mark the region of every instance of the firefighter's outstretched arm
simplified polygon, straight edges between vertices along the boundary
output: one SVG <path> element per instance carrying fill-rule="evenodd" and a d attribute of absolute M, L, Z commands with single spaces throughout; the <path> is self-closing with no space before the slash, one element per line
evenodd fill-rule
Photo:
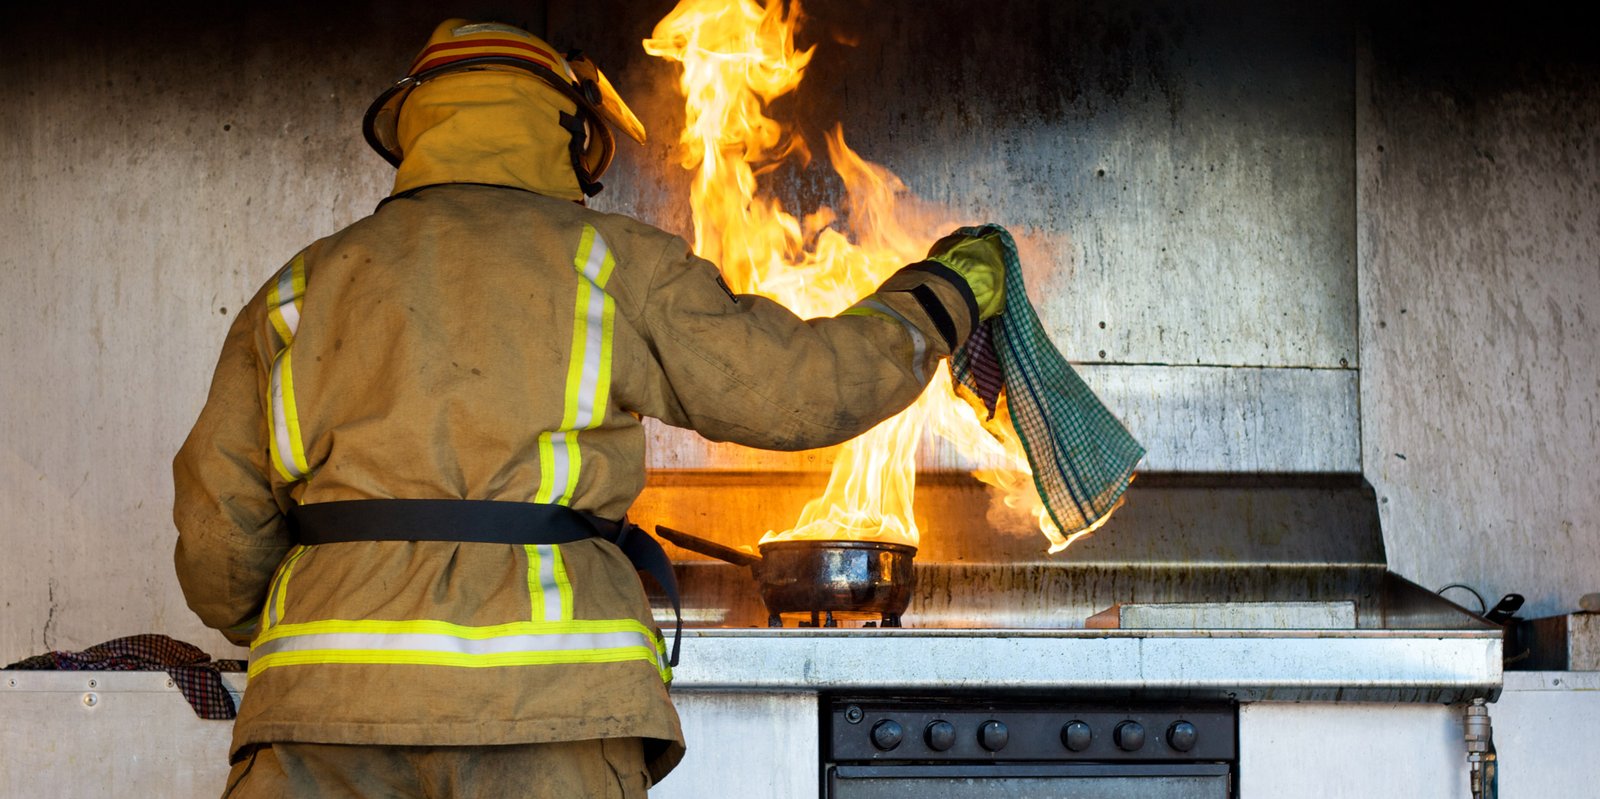
<path fill-rule="evenodd" d="M 693 429 L 709 438 L 763 448 L 792 450 L 831 445 L 856 436 L 911 404 L 931 379 L 938 364 L 962 344 L 979 321 L 998 311 L 1003 264 L 997 248 L 981 239 L 941 239 L 929 259 L 900 269 L 874 291 L 835 317 L 803 320 L 773 300 L 753 295 L 733 295 L 725 289 L 715 266 L 682 250 L 668 254 L 659 262 L 643 312 L 644 332 L 651 341 L 663 370 L 658 407 L 639 409 L 668 423 Z"/>

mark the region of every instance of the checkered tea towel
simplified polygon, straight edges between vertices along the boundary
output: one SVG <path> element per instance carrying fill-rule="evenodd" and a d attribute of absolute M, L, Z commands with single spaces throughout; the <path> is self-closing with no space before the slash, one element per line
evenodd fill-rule
<path fill-rule="evenodd" d="M 1055 523 L 1066 536 L 1084 530 L 1111 511 L 1124 493 L 1145 450 L 1099 400 L 1051 342 L 1030 303 L 1014 241 L 1006 229 L 993 224 L 961 229 L 958 233 L 975 236 L 997 233 L 1006 257 L 1005 304 L 1001 313 L 980 325 L 952 358 L 952 376 L 982 401 L 992 418 L 1003 391 L 1013 426 L 1023 444 L 1038 492 Z"/>

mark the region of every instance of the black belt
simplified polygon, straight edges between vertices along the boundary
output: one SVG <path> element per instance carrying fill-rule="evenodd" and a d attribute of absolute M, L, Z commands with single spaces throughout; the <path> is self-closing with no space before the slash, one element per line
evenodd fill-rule
<path fill-rule="evenodd" d="M 314 545 L 360 541 L 434 541 L 528 545 L 565 544 L 597 536 L 617 546 L 638 571 L 649 573 L 668 594 L 676 615 L 676 631 L 669 659 L 670 666 L 677 666 L 682 629 L 681 603 L 676 579 L 670 561 L 659 542 L 626 519 L 618 522 L 558 505 L 533 503 L 477 500 L 375 499 L 318 503 L 294 506 L 289 513 L 289 528 L 297 544 Z"/>

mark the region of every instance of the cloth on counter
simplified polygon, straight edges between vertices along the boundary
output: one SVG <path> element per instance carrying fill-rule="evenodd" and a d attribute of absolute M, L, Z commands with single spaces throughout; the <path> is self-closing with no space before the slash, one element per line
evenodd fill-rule
<path fill-rule="evenodd" d="M 977 237 L 997 232 L 1006 260 L 1004 308 L 1000 314 L 980 325 L 952 358 L 952 376 L 982 401 L 992 419 L 1003 392 L 1013 426 L 1024 447 L 1038 492 L 1056 525 L 1068 536 L 1089 528 L 1117 506 L 1145 450 L 1101 402 L 1051 342 L 1029 300 L 1014 240 L 1004 228 L 993 224 L 961 229 L 958 233 Z"/>
<path fill-rule="evenodd" d="M 232 719 L 236 716 L 235 703 L 220 679 L 221 672 L 245 672 L 245 660 L 212 660 L 211 656 L 191 644 L 158 634 L 142 634 L 110 640 L 78 652 L 56 651 L 30 657 L 3 667 L 7 670 L 116 671 L 166 671 L 200 718 L 221 720 Z"/>

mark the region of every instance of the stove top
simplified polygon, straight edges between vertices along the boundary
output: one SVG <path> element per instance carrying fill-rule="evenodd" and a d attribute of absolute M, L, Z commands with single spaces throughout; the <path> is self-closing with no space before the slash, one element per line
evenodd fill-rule
<path fill-rule="evenodd" d="M 718 628 L 798 627 L 878 629 L 901 626 L 918 629 L 1088 629 L 1107 626 L 1109 611 L 1120 629 L 1250 629 L 1319 630 L 1326 634 L 1416 630 L 1482 631 L 1495 629 L 1466 610 L 1388 571 L 1374 492 L 1359 475 L 1146 474 L 1131 485 L 1125 506 L 1100 531 L 1056 555 L 1044 553 L 1044 539 L 1033 531 L 997 527 L 987 522 L 988 489 L 966 475 L 919 475 L 918 524 L 923 536 L 914 561 L 915 583 L 909 608 L 899 618 L 837 612 L 772 615 L 764 606 L 751 571 L 672 547 L 683 598 L 686 626 Z M 639 509 L 636 519 L 671 525 L 673 508 L 693 509 L 683 526 L 733 547 L 753 543 L 728 531 L 769 529 L 792 517 L 766 503 L 769 494 L 805 496 L 790 485 L 792 475 L 675 472 Z M 670 618 L 666 601 L 657 597 L 662 618 Z"/>

